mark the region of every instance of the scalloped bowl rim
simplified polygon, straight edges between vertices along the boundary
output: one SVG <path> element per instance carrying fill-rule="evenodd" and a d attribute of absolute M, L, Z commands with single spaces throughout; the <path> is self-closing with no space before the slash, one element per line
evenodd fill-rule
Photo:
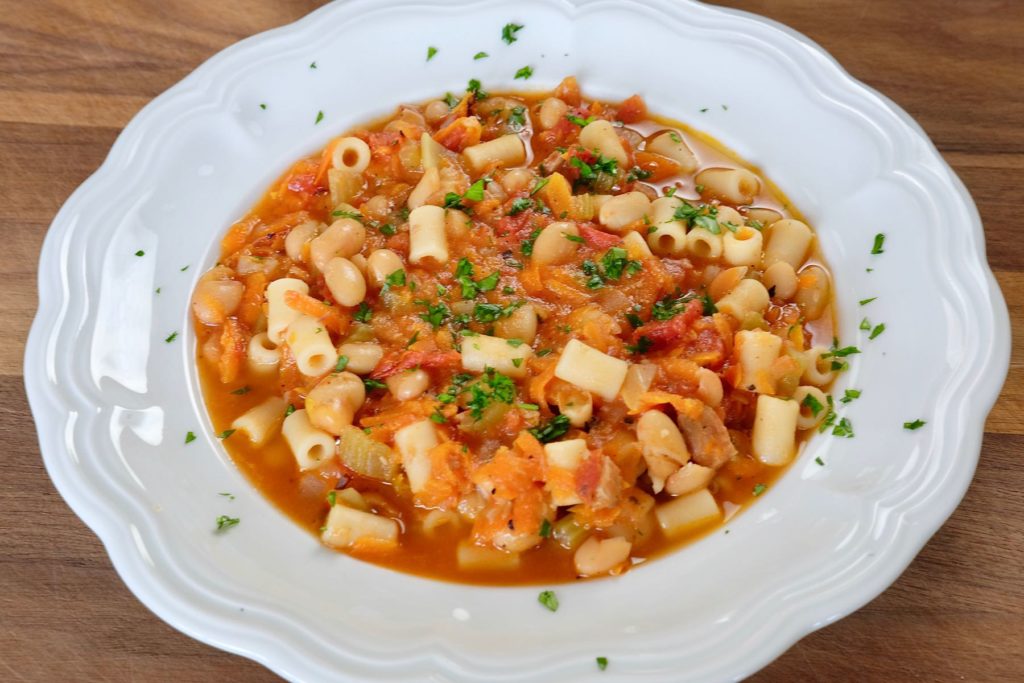
<path fill-rule="evenodd" d="M 218 77 L 218 69 L 229 64 L 234 55 L 279 37 L 294 36 L 311 29 L 320 18 L 361 2 L 355 0 L 326 6 L 289 25 L 250 37 L 216 54 L 175 85 L 146 105 L 121 132 L 102 166 L 73 193 L 55 217 L 42 247 L 39 277 L 40 305 L 26 344 L 25 379 L 28 398 L 37 423 L 44 465 L 61 494 L 80 518 L 99 536 L 120 576 L 139 599 L 164 620 L 192 637 L 257 661 L 286 677 L 300 677 L 303 669 L 290 659 L 287 651 L 272 647 L 273 633 L 260 626 L 238 631 L 220 616 L 167 590 L 158 579 L 135 573 L 129 560 L 139 555 L 141 544 L 131 541 L 136 531 L 132 519 L 119 516 L 115 505 L 98 499 L 99 491 L 86 491 L 66 464 L 70 453 L 60 432 L 43 429 L 60 403 L 51 386 L 55 380 L 47 377 L 46 351 L 51 349 L 50 326 L 67 313 L 66 304 L 43 294 L 51 290 L 55 264 L 61 262 L 63 241 L 77 221 L 76 207 L 101 179 L 118 171 L 114 166 L 139 143 L 145 129 L 168 103 L 194 90 L 202 90 L 204 80 Z M 750 674 L 768 663 L 804 635 L 848 614 L 874 598 L 895 580 L 958 505 L 971 480 L 979 455 L 984 419 L 996 399 L 1009 365 L 1009 321 L 1005 303 L 984 257 L 984 236 L 979 215 L 964 185 L 944 161 L 919 125 L 891 100 L 850 76 L 829 54 L 806 37 L 777 22 L 737 10 L 714 8 L 713 12 L 782 32 L 808 63 L 814 60 L 836 78 L 835 89 L 874 99 L 903 125 L 916 143 L 923 143 L 926 159 L 940 169 L 970 221 L 972 265 L 979 266 L 985 281 L 981 283 L 990 305 L 992 336 L 974 365 L 982 370 L 963 398 L 973 400 L 972 418 L 958 440 L 965 448 L 958 470 L 948 472 L 950 488 L 933 500 L 932 514 L 917 519 L 915 525 L 902 525 L 887 550 L 886 562 L 874 565 L 875 573 L 857 583 L 857 591 L 807 606 L 805 613 L 791 614 L 770 634 L 761 633 L 762 644 L 742 662 L 734 662 L 716 674 L 732 678 Z M 433 665 L 460 679 L 473 675 L 444 653 L 431 657 Z M 588 5 L 630 5 L 630 0 L 588 2 L 562 0 L 559 4 L 566 12 Z M 706 6 L 687 0 L 679 4 L 707 10 Z M 378 6 L 441 4 L 389 2 Z"/>

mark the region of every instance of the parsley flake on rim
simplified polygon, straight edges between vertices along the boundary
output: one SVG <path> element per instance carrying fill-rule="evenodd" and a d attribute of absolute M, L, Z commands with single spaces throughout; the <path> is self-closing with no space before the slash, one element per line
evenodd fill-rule
<path fill-rule="evenodd" d="M 596 657 L 596 663 L 599 670 L 604 671 L 608 668 L 608 658 L 601 656 L 598 657 Z"/>
<path fill-rule="evenodd" d="M 321 109 L 317 114 L 315 121 L 315 125 L 320 123 L 324 118 L 324 113 Z"/>
<path fill-rule="evenodd" d="M 554 591 L 550 590 L 544 590 L 539 593 L 538 598 L 539 603 L 552 612 L 556 612 L 559 607 L 559 601 Z"/>
<path fill-rule="evenodd" d="M 873 245 L 870 253 L 873 255 L 876 255 L 884 253 L 883 245 L 885 240 L 885 234 L 880 233 L 875 235 Z"/>
<path fill-rule="evenodd" d="M 222 515 L 216 518 L 216 532 L 220 533 L 240 524 L 240 519 L 227 516 L 228 515 Z"/>
<path fill-rule="evenodd" d="M 438 52 L 437 48 L 433 46 L 429 46 L 427 49 L 427 54 L 426 61 L 430 61 Z"/>
<path fill-rule="evenodd" d="M 501 37 L 505 43 L 510 45 L 518 40 L 518 32 L 524 28 L 524 26 L 512 23 L 508 23 L 502 28 Z"/>
<path fill-rule="evenodd" d="M 524 66 L 519 69 L 515 74 L 514 79 L 521 79 L 525 80 L 530 78 L 533 74 L 533 69 L 529 66 Z"/>
<path fill-rule="evenodd" d="M 907 422 L 903 423 L 903 428 L 910 431 L 916 430 L 922 427 L 927 424 L 927 422 L 919 419 L 917 419 L 911 422 Z"/>

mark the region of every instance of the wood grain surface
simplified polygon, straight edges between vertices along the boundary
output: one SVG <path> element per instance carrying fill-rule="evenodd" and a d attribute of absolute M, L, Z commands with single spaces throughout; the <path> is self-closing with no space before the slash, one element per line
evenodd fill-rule
<path fill-rule="evenodd" d="M 36 263 L 46 228 L 63 201 L 102 161 L 122 126 L 147 102 L 219 50 L 246 36 L 295 20 L 322 3 L 307 0 L 242 0 L 224 3 L 195 0 L 0 0 L 0 226 L 4 234 L 0 273 L 0 681 L 269 681 L 278 679 L 258 665 L 191 640 L 157 619 L 129 593 L 110 565 L 102 545 L 61 500 L 44 472 L 21 378 L 25 338 L 36 306 Z M 893 587 L 857 613 L 807 637 L 754 678 L 761 681 L 1024 681 L 1024 501 L 1024 231 L 1019 212 L 1024 166 L 1024 1 L 1008 0 L 731 0 L 726 4 L 769 16 L 806 34 L 833 54 L 853 75 L 889 95 L 921 123 L 973 194 L 986 226 L 989 260 L 1009 302 L 1015 340 L 1009 380 L 988 421 L 979 471 L 963 503 Z"/>

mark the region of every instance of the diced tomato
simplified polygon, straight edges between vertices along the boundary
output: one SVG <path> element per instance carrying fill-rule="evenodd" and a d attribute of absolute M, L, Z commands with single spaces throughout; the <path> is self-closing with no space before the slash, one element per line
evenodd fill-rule
<path fill-rule="evenodd" d="M 683 312 L 667 320 L 661 321 L 652 321 L 636 329 L 633 334 L 634 343 L 638 342 L 641 337 L 647 338 L 651 343 L 653 348 L 662 348 L 676 344 L 685 337 L 693 324 L 703 315 L 703 302 L 696 299 L 689 302 Z"/>
<path fill-rule="evenodd" d="M 368 134 L 368 144 L 371 149 L 372 155 L 379 158 L 388 156 L 392 154 L 397 150 L 401 140 L 401 135 L 397 131 L 389 130 L 387 131 L 373 132 Z"/>
<path fill-rule="evenodd" d="M 316 181 L 316 173 L 304 173 L 302 174 L 294 175 L 289 178 L 287 184 L 287 188 L 294 192 L 308 194 L 315 194 L 319 187 Z"/>
<path fill-rule="evenodd" d="M 372 379 L 383 379 L 403 371 L 416 367 L 427 368 L 451 368 L 459 366 L 461 362 L 461 355 L 454 351 L 447 352 L 437 351 L 433 352 L 419 351 L 405 351 L 400 354 L 382 360 L 370 375 Z"/>
<path fill-rule="evenodd" d="M 634 95 L 621 103 L 618 108 L 618 119 L 627 124 L 641 121 L 647 118 L 647 109 L 644 100 L 638 95 Z"/>
<path fill-rule="evenodd" d="M 581 237 L 591 246 L 596 250 L 601 251 L 606 250 L 621 243 L 622 239 L 617 235 L 605 232 L 598 229 L 590 223 L 580 223 L 578 226 Z"/>

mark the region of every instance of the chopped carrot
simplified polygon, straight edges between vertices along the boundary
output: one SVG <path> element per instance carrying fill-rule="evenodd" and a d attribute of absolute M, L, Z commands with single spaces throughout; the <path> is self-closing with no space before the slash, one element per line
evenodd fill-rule
<path fill-rule="evenodd" d="M 264 294 L 267 284 L 267 277 L 262 271 L 258 271 L 245 278 L 245 288 L 238 311 L 238 319 L 249 328 L 254 327 L 262 311 L 262 305 Z"/>
<path fill-rule="evenodd" d="M 634 154 L 635 164 L 643 170 L 652 174 L 645 179 L 649 182 L 658 182 L 666 178 L 680 174 L 682 169 L 678 163 L 666 157 L 651 152 L 643 151 L 636 151 Z"/>
<path fill-rule="evenodd" d="M 226 384 L 234 381 L 237 377 L 246 353 L 248 338 L 247 329 L 234 317 L 228 317 L 225 321 L 220 341 L 221 351 L 218 366 L 221 382 Z"/>
<path fill-rule="evenodd" d="M 481 140 L 482 128 L 480 121 L 475 117 L 465 116 L 454 120 L 434 134 L 434 138 L 438 143 L 455 152 L 461 152 L 467 147 L 477 144 Z"/>
<path fill-rule="evenodd" d="M 322 322 L 327 329 L 336 334 L 345 334 L 351 322 L 350 316 L 334 307 L 310 296 L 294 290 L 290 290 L 285 293 L 284 300 L 286 305 L 295 310 L 315 318 Z"/>
<path fill-rule="evenodd" d="M 321 185 L 328 171 L 332 164 L 333 153 L 341 138 L 334 138 L 324 149 L 320 161 L 318 169 L 315 176 L 315 184 Z"/>
<path fill-rule="evenodd" d="M 248 243 L 250 234 L 260 221 L 256 216 L 251 216 L 235 223 L 222 240 L 221 245 L 222 254 L 231 254 L 241 249 Z"/>
<path fill-rule="evenodd" d="M 545 361 L 533 361 L 536 363 L 543 362 L 547 364 L 541 371 L 530 380 L 529 387 L 529 395 L 532 401 L 541 408 L 542 411 L 548 412 L 549 410 L 546 394 L 546 387 L 551 382 L 554 377 L 556 363 L 552 360 Z"/>

